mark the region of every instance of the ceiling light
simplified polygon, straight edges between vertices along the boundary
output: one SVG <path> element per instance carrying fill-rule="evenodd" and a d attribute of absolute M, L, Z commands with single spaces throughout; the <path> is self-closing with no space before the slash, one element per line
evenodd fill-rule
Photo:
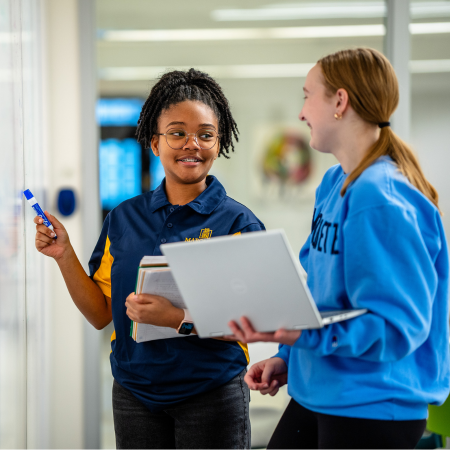
<path fill-rule="evenodd" d="M 450 22 L 437 22 L 435 23 L 409 23 L 409 27 L 411 34 L 415 35 L 422 34 L 431 34 L 450 33 Z"/>
<path fill-rule="evenodd" d="M 306 27 L 247 28 L 195 29 L 161 30 L 104 30 L 98 32 L 98 38 L 105 41 L 124 42 L 149 42 L 192 41 L 242 40 L 271 39 L 329 38 L 336 37 L 369 36 L 383 36 L 385 32 L 385 26 L 381 24 L 369 25 L 328 26 Z M 410 30 L 412 34 L 425 34 L 450 33 L 450 22 L 441 22 L 437 23 L 410 23 Z"/>
<path fill-rule="evenodd" d="M 264 64 L 242 65 L 223 65 L 195 66 L 196 69 L 207 73 L 216 78 L 222 79 L 227 78 L 241 79 L 250 78 L 303 78 L 316 63 L 302 63 L 300 64 Z M 178 66 L 174 67 L 156 66 L 151 66 L 147 67 L 110 67 L 99 69 L 98 75 L 100 79 L 108 81 L 119 81 L 144 80 L 146 81 L 157 78 L 170 70 L 188 70 L 192 66 Z M 410 69 L 411 73 L 427 73 L 450 72 L 450 59 L 445 60 L 422 60 L 410 61 Z"/>
<path fill-rule="evenodd" d="M 410 61 L 409 65 L 411 73 L 437 73 L 450 72 L 450 58 L 445 60 L 420 60 Z"/>
<path fill-rule="evenodd" d="M 386 16 L 386 6 L 384 1 L 371 1 L 363 2 L 359 2 L 342 2 L 336 3 L 324 2 L 306 3 L 302 4 L 298 3 L 276 4 L 254 9 L 219 9 L 211 12 L 212 19 L 218 21 L 247 21 L 317 19 L 358 18 L 380 18 Z M 430 2 L 415 2 L 410 4 L 411 17 L 414 19 L 423 18 L 441 17 L 450 15 L 450 3 L 447 1 L 434 1 Z"/>
<path fill-rule="evenodd" d="M 298 77 L 305 77 L 315 63 L 307 63 L 305 64 L 268 64 L 208 66 L 195 66 L 196 69 L 207 73 L 216 78 L 275 78 Z M 99 70 L 99 78 L 105 80 L 146 80 L 158 78 L 163 74 L 170 70 L 189 70 L 192 66 L 179 67 L 149 66 L 151 67 L 123 67 L 103 68 Z"/>

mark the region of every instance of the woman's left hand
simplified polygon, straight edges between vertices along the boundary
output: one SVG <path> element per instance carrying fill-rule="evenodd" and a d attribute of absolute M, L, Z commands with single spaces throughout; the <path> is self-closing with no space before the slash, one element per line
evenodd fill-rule
<path fill-rule="evenodd" d="M 274 332 L 257 332 L 249 320 L 245 317 L 241 317 L 241 328 L 238 323 L 234 321 L 230 321 L 228 325 L 232 331 L 234 336 L 240 341 L 245 343 L 262 342 L 276 342 L 292 346 L 299 338 L 301 334 L 301 330 L 290 330 L 280 329 Z"/>
<path fill-rule="evenodd" d="M 127 298 L 125 304 L 127 309 L 126 313 L 131 320 L 140 323 L 150 324 L 158 326 L 168 327 L 177 329 L 184 317 L 184 310 L 173 306 L 171 302 L 165 298 L 160 296 L 147 294 L 139 294 L 131 293 Z"/>

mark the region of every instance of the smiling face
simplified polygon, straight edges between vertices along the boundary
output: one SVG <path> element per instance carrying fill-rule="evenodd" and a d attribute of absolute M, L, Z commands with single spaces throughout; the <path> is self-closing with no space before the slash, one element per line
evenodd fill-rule
<path fill-rule="evenodd" d="M 152 150 L 155 155 L 159 156 L 165 171 L 167 182 L 179 184 L 190 184 L 201 183 L 206 177 L 219 153 L 219 137 L 211 148 L 206 150 L 201 148 L 191 134 L 186 144 L 180 149 L 171 148 L 167 143 L 166 136 L 154 135 L 152 139 Z M 180 135 L 179 131 L 184 130 L 187 134 L 202 132 L 204 139 L 208 138 L 208 131 L 218 132 L 218 120 L 212 109 L 201 102 L 188 100 L 171 106 L 162 112 L 158 120 L 158 133 L 175 133 L 176 137 Z"/>
<path fill-rule="evenodd" d="M 339 127 L 339 120 L 335 119 L 334 114 L 339 111 L 339 96 L 329 96 L 326 91 L 325 82 L 320 65 L 316 64 L 308 73 L 303 90 L 305 95 L 305 99 L 303 107 L 299 115 L 300 120 L 305 121 L 311 130 L 311 135 L 310 146 L 319 151 L 325 153 L 332 153 L 333 146 Z"/>

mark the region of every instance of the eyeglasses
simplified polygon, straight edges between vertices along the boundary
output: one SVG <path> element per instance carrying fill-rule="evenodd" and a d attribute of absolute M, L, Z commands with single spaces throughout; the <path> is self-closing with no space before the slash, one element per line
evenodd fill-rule
<path fill-rule="evenodd" d="M 176 130 L 171 130 L 166 133 L 154 133 L 161 136 L 165 136 L 168 146 L 174 149 L 180 149 L 184 147 L 188 142 L 190 134 L 194 136 L 194 140 L 201 149 L 206 150 L 210 149 L 216 144 L 219 134 L 215 130 L 209 129 L 203 129 L 199 130 L 195 133 L 188 133 L 182 129 L 174 129 Z"/>

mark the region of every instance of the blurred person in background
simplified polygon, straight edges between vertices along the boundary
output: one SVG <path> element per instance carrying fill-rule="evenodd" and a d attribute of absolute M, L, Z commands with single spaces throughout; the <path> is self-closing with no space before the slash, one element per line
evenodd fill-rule
<path fill-rule="evenodd" d="M 163 75 L 152 89 L 140 115 L 137 132 L 138 140 L 160 158 L 166 177 L 158 188 L 123 202 L 109 213 L 90 261 L 90 278 L 86 275 L 71 245 L 65 228 L 53 215 L 48 215 L 58 238 L 37 218 L 36 248 L 45 255 L 54 258 L 62 272 L 73 301 L 89 322 L 100 330 L 113 320 L 115 330 L 112 337 L 110 361 L 114 378 L 113 393 L 113 411 L 117 448 L 250 448 L 249 390 L 244 381 L 248 359 L 247 345 L 232 340 L 200 339 L 195 335 L 177 339 L 165 339 L 136 343 L 130 335 L 131 321 L 179 329 L 185 320 L 189 321 L 189 311 L 174 307 L 166 298 L 146 294 L 134 295 L 138 265 L 144 255 L 161 255 L 159 244 L 264 230 L 264 226 L 249 209 L 228 197 L 218 178 L 207 175 L 219 154 L 226 158 L 230 150 L 234 151 L 233 139 L 237 139 L 238 130 L 227 100 L 218 84 L 206 74 L 192 69 L 187 72 L 175 71 Z"/>
<path fill-rule="evenodd" d="M 311 130 L 311 146 L 318 151 L 333 154 L 340 163 L 328 170 L 317 190 L 311 233 L 300 253 L 300 261 L 308 276 L 307 284 L 320 310 L 333 309 L 368 308 L 369 314 L 318 329 L 298 331 L 279 330 L 274 333 L 258 333 L 245 317 L 240 324 L 229 322 L 235 337 L 244 342 L 269 341 L 280 342 L 279 351 L 273 358 L 254 364 L 244 378 L 251 389 L 274 396 L 285 383 L 292 398 L 271 439 L 268 448 L 414 448 L 425 430 L 428 404 L 440 405 L 449 394 L 449 272 L 448 251 L 435 189 L 426 179 L 412 150 L 391 130 L 389 120 L 399 101 L 398 81 L 390 63 L 380 52 L 370 49 L 359 48 L 341 51 L 322 58 L 309 72 L 304 86 L 305 102 L 299 117 Z"/>

